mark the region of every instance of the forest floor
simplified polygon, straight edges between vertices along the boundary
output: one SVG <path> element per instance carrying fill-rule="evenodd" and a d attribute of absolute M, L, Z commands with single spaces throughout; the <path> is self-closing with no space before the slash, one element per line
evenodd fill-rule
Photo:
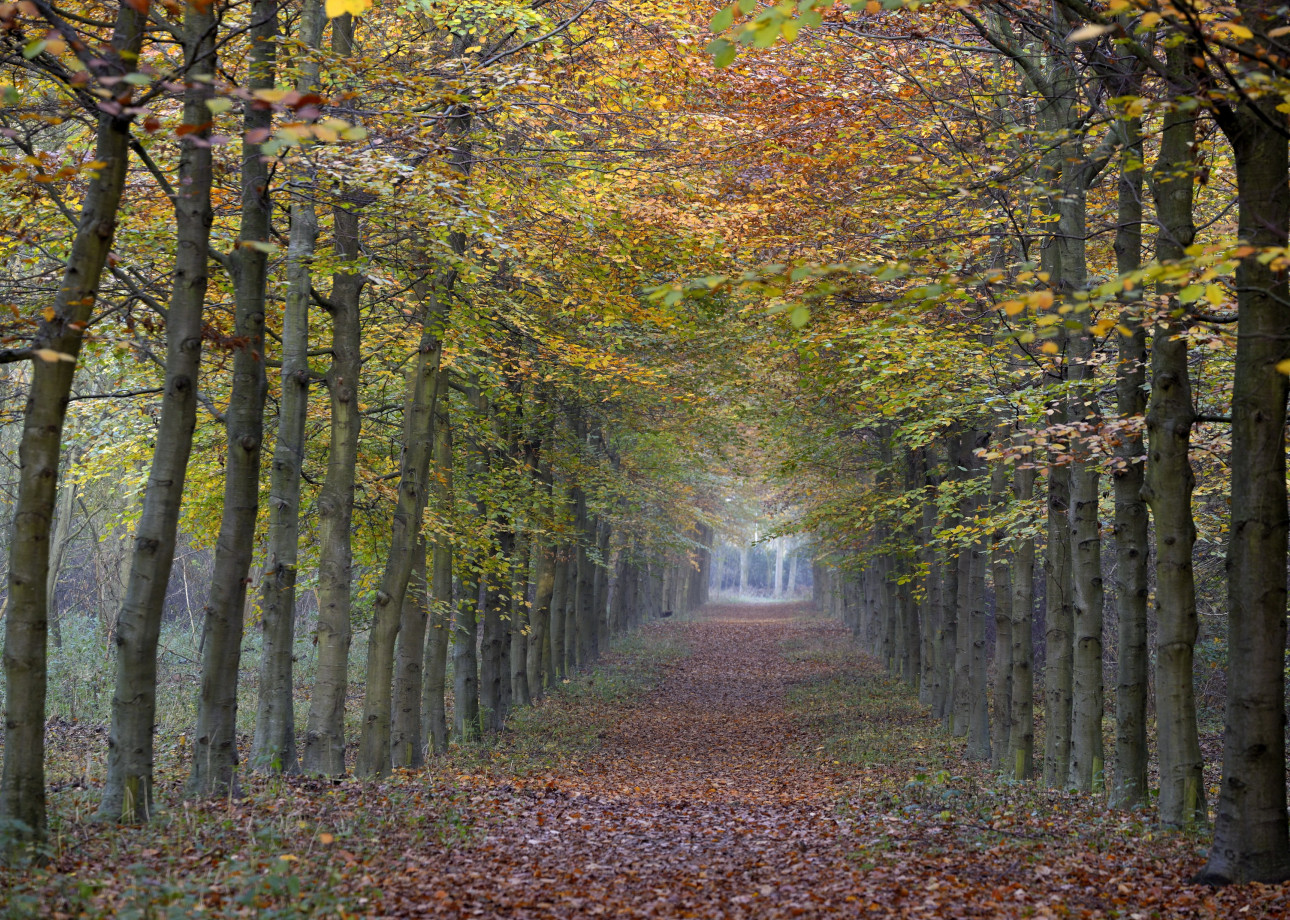
<path fill-rule="evenodd" d="M 942 736 L 910 693 L 852 647 L 845 631 L 796 604 L 709 606 L 693 621 L 658 621 L 620 645 L 595 672 L 574 677 L 538 706 L 519 715 L 497 742 L 440 757 L 425 774 L 401 773 L 382 783 L 251 778 L 243 800 L 172 808 L 146 829 L 103 828 L 86 819 L 96 791 L 92 779 L 56 793 L 52 860 L 43 868 L 0 874 L 0 917 L 611 917 L 703 918 L 890 917 L 1272 918 L 1290 916 L 1290 886 L 1249 886 L 1215 891 L 1186 882 L 1204 861 L 1201 836 L 1153 834 L 1149 814 L 1112 813 L 1101 798 L 1048 792 L 1004 780 L 984 765 L 964 762 L 961 743 Z"/>

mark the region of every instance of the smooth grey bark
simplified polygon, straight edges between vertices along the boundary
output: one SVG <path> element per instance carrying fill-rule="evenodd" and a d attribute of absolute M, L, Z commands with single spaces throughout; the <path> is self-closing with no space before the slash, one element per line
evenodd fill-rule
<path fill-rule="evenodd" d="M 425 646 L 423 699 L 421 708 L 424 722 L 422 732 L 434 753 L 446 753 L 449 736 L 446 709 L 447 660 L 452 633 L 453 573 L 453 546 L 447 532 L 440 532 L 432 542 L 431 588 L 432 603 L 429 620 L 429 634 Z M 446 395 L 436 402 L 434 437 L 434 463 L 435 475 L 432 482 L 435 504 L 441 521 L 451 521 L 454 510 L 452 436 L 446 382 L 440 381 L 440 391 Z M 449 372 L 441 366 L 440 376 Z"/>
<path fill-rule="evenodd" d="M 128 166 L 130 115 L 125 113 L 131 89 L 121 78 L 134 69 L 145 31 L 145 17 L 125 2 L 118 9 L 110 50 L 105 49 L 94 77 L 114 79 L 111 92 L 118 114 L 101 113 L 96 128 L 95 159 L 105 164 L 91 176 L 60 284 L 51 304 L 52 316 L 39 324 L 31 349 L 53 352 L 60 356 L 51 361 L 37 357 L 33 362 L 19 448 L 19 480 L 11 530 L 3 660 L 6 685 L 4 769 L 0 773 L 0 817 L 7 826 L 5 846 L 19 847 L 44 838 L 46 831 L 46 801 L 44 765 L 47 664 L 49 529 L 56 500 L 63 436 L 69 396 L 87 325 L 91 319 L 102 272 L 111 248 Z"/>
<path fill-rule="evenodd" d="M 567 590 L 569 563 L 567 558 L 568 550 L 564 547 L 554 547 L 555 559 L 550 607 L 549 630 L 550 634 L 548 643 L 551 661 L 548 673 L 551 684 L 565 676 L 565 631 L 566 619 L 564 613 L 567 602 Z"/>
<path fill-rule="evenodd" d="M 505 619 L 509 610 L 509 578 L 506 572 L 490 571 L 486 576 L 479 669 L 479 701 L 485 733 L 501 732 L 507 712 L 503 686 L 509 684 L 509 672 L 504 663 L 504 650 L 509 640 Z M 513 551 L 513 535 L 507 530 L 498 535 L 497 559 L 505 560 L 508 567 Z"/>
<path fill-rule="evenodd" d="M 1211 850 L 1200 880 L 1214 882 L 1280 882 L 1290 877 L 1290 837 L 1287 826 L 1286 794 L 1285 687 L 1287 516 L 1285 440 L 1287 377 L 1277 366 L 1290 357 L 1290 296 L 1285 273 L 1260 260 L 1262 249 L 1286 246 L 1290 217 L 1290 188 L 1284 113 L 1277 112 L 1278 96 L 1271 94 L 1244 103 L 1234 113 L 1221 109 L 1215 115 L 1234 150 L 1239 204 L 1238 229 L 1240 241 L 1256 250 L 1239 261 L 1235 277 L 1240 320 L 1232 401 L 1231 534 L 1227 559 L 1229 603 L 1228 634 L 1229 657 L 1222 779 Z M 1272 4 L 1257 0 L 1236 4 L 1248 24 L 1261 31 L 1285 18 Z"/>
<path fill-rule="evenodd" d="M 394 683 L 391 720 L 391 761 L 397 767 L 416 769 L 425 764 L 425 747 L 422 735 L 422 709 L 425 644 L 430 609 L 428 576 L 426 559 L 427 547 L 424 537 L 419 537 L 413 559 L 413 569 L 403 601 L 400 626 L 396 646 Z"/>
<path fill-rule="evenodd" d="M 1110 802 L 1114 807 L 1131 808 L 1141 805 L 1147 796 L 1147 695 L 1149 675 L 1147 622 L 1149 542 L 1147 510 L 1143 494 L 1144 474 L 1142 431 L 1132 426 L 1121 432 L 1116 449 L 1117 464 L 1113 471 L 1116 560 L 1117 660 L 1115 763 Z M 1124 123 L 1125 139 L 1119 180 L 1115 247 L 1118 271 L 1123 276 L 1140 268 L 1142 260 L 1143 177 L 1141 120 L 1129 119 Z M 1135 290 L 1126 294 L 1120 322 L 1131 334 L 1117 336 L 1118 356 L 1116 371 L 1117 414 L 1123 422 L 1143 418 L 1146 406 L 1146 334 Z"/>
<path fill-rule="evenodd" d="M 509 622 L 511 707 L 531 705 L 529 661 L 530 622 L 527 601 L 531 559 L 530 538 L 524 531 L 517 536 L 515 549 L 512 559 L 509 599 Z"/>
<path fill-rule="evenodd" d="M 1191 505 L 1195 479 L 1190 460 L 1190 437 L 1195 418 L 1188 360 L 1187 323 L 1182 306 L 1174 299 L 1172 314 L 1155 328 L 1152 345 L 1151 393 L 1147 416 L 1148 461 L 1143 491 L 1154 523 L 1156 559 L 1156 731 L 1160 781 L 1159 818 L 1166 827 L 1179 827 L 1208 821 L 1194 690 L 1194 648 L 1199 628 L 1193 567 L 1193 550 L 1196 534 Z M 1182 261 L 1194 239 L 1194 148 L 1197 130 L 1197 113 L 1169 112 L 1165 117 L 1158 158 L 1152 173 L 1157 215 L 1157 259 L 1162 262 Z M 1181 76 L 1195 47 L 1184 44 L 1167 52 L 1170 67 Z M 1176 297 L 1176 287 L 1164 285 L 1161 293 Z"/>
<path fill-rule="evenodd" d="M 587 667 L 596 657 L 596 627 L 594 603 L 595 597 L 595 563 L 585 542 L 580 542 L 577 548 L 577 579 L 574 599 L 575 609 L 575 620 L 577 625 L 576 666 L 580 668 Z M 580 533 L 585 541 L 590 525 L 586 525 Z M 674 598 L 670 598 L 669 603 L 675 608 Z M 581 504 L 585 509 L 585 499 L 580 499 Z M 585 510 L 581 516 L 586 521 Z"/>
<path fill-rule="evenodd" d="M 245 113 L 242 170 L 242 210 L 238 249 L 229 257 L 235 300 L 235 333 L 240 344 L 234 352 L 232 389 L 226 416 L 226 453 L 224 503 L 203 627 L 201 681 L 191 771 L 185 791 L 196 798 L 215 798 L 236 794 L 238 754 L 236 743 L 237 692 L 249 572 L 253 556 L 259 501 L 259 476 L 267 385 L 264 362 L 267 256 L 272 241 L 270 176 L 261 145 L 246 139 L 269 134 L 273 111 L 248 105 Z M 275 86 L 278 6 L 274 0 L 253 0 L 248 85 L 249 91 L 270 90 Z"/>
<path fill-rule="evenodd" d="M 941 554 L 943 601 L 938 633 L 938 648 L 937 673 L 940 678 L 933 704 L 934 717 L 939 718 L 944 729 L 950 729 L 953 717 L 954 685 L 954 667 L 957 638 L 959 606 L 959 555 L 946 549 Z"/>
<path fill-rule="evenodd" d="M 1010 739 L 1010 767 L 1014 779 L 1021 781 L 1032 779 L 1034 770 L 1034 724 L 1033 599 L 1036 551 L 1034 538 L 1020 536 L 1014 543 L 1011 578 L 1013 623 L 1011 632 L 1013 647 L 1011 659 L 1013 672 L 1011 686 L 1012 699 Z M 1014 489 L 1017 502 L 1028 505 L 1034 498 L 1035 469 L 1018 467 L 1014 473 Z"/>
<path fill-rule="evenodd" d="M 966 612 L 967 619 L 965 639 L 961 644 L 967 660 L 964 674 L 966 681 L 967 755 L 969 759 L 990 760 L 990 742 L 987 646 L 986 640 L 988 615 L 985 600 L 985 589 L 988 552 L 983 535 L 975 540 L 965 554 L 967 559 Z M 980 431 L 965 439 L 964 457 L 970 478 L 981 478 L 984 474 L 983 464 L 976 451 L 987 444 L 988 432 Z M 983 503 L 979 497 L 974 497 L 964 506 L 964 518 L 979 516 Z"/>
<path fill-rule="evenodd" d="M 57 584 L 73 535 L 71 527 L 74 515 L 74 507 L 78 491 L 75 481 L 64 479 L 59 486 L 55 503 L 54 524 L 50 540 L 50 559 L 48 568 L 46 594 L 47 598 L 47 617 L 50 639 L 55 648 L 62 647 L 61 623 L 57 598 Z M 69 456 L 68 463 L 75 459 Z"/>
<path fill-rule="evenodd" d="M 920 554 L 927 573 L 924 580 L 923 605 L 920 617 L 921 647 L 920 651 L 921 671 L 919 686 L 919 701 L 935 708 L 940 678 L 938 673 L 936 653 L 937 645 L 936 635 L 939 630 L 942 604 L 942 571 L 934 539 L 937 515 L 936 500 L 938 477 L 931 471 L 925 454 L 922 459 L 924 499 L 922 503 L 920 535 Z"/>
<path fill-rule="evenodd" d="M 348 683 L 348 663 L 352 634 L 352 528 L 359 439 L 362 421 L 358 396 L 362 369 L 360 305 L 366 278 L 354 269 L 360 256 L 359 222 L 357 212 L 341 201 L 333 207 L 334 248 L 340 264 L 324 307 L 332 318 L 331 362 L 326 374 L 330 419 L 326 475 L 317 498 L 319 525 L 317 664 L 302 750 L 302 767 L 306 773 L 336 776 L 345 774 L 344 714 Z M 348 13 L 332 21 L 332 51 L 341 58 L 352 56 L 353 20 Z"/>
<path fill-rule="evenodd" d="M 593 596 L 594 614 L 597 626 L 597 649 L 608 651 L 611 632 L 609 618 L 610 570 L 609 566 L 612 529 L 607 520 L 601 519 L 596 525 L 597 546 L 600 563 L 595 567 L 595 579 Z M 699 604 L 699 589 L 703 583 L 693 569 L 687 571 L 692 576 L 689 580 L 686 601 L 687 610 L 696 608 Z"/>
<path fill-rule="evenodd" d="M 480 585 L 474 561 L 469 559 L 460 576 L 460 592 L 456 606 L 453 630 L 454 702 L 454 729 L 458 738 L 463 741 L 477 740 L 481 733 L 477 644 Z"/>
<path fill-rule="evenodd" d="M 993 718 L 991 722 L 991 763 L 996 770 L 1010 768 L 1012 689 L 1013 672 L 1012 661 L 1013 645 L 1012 630 L 1013 614 L 1012 610 L 1011 559 L 1015 542 L 1004 533 L 996 532 L 992 538 L 990 563 L 995 602 L 994 621 L 996 626 L 993 681 Z M 1006 509 L 1008 493 L 1010 489 L 1010 470 L 1007 464 L 996 461 L 991 472 L 991 503 L 997 514 Z"/>
<path fill-rule="evenodd" d="M 298 571 L 300 505 L 309 386 L 309 311 L 312 288 L 312 266 L 318 235 L 318 216 L 311 196 L 315 177 L 311 170 L 295 177 L 298 198 L 292 202 L 286 260 L 287 290 L 283 314 L 279 417 L 270 478 L 267 561 L 260 595 L 262 643 L 258 704 L 251 756 L 253 768 L 265 772 L 294 774 L 300 772 L 295 733 L 293 661 L 296 591 Z M 299 40 L 305 49 L 318 49 L 325 23 L 321 0 L 307 0 L 300 13 Z M 311 91 L 317 82 L 319 66 L 315 58 L 305 57 L 296 89 L 303 94 Z"/>
<path fill-rule="evenodd" d="M 212 168 L 212 149 L 207 142 L 211 114 L 206 102 L 214 94 L 211 81 L 192 78 L 185 87 L 183 121 L 196 129 L 181 142 L 175 201 L 176 227 L 176 263 L 166 322 L 167 346 L 161 416 L 155 436 L 154 452 L 135 538 L 124 600 L 115 625 L 116 670 L 108 744 L 107 775 L 97 817 L 109 821 L 135 821 L 153 814 L 153 744 L 157 683 L 156 654 L 167 590 L 175 553 L 178 522 L 195 426 L 205 300 L 209 278 Z M 192 77 L 215 72 L 215 20 L 212 10 L 188 6 L 184 14 L 184 54 Z"/>
<path fill-rule="evenodd" d="M 535 700 L 543 697 L 551 672 L 551 612 L 555 595 L 557 571 L 553 546 L 535 536 L 533 543 L 533 557 L 535 592 L 530 618 L 531 634 L 529 638 L 527 666 L 531 695 Z"/>
<path fill-rule="evenodd" d="M 452 282 L 451 271 L 441 276 L 426 294 L 419 345 L 406 386 L 403 447 L 401 452 L 399 485 L 391 527 L 391 538 L 380 586 L 373 605 L 373 622 L 369 643 L 362 721 L 355 772 L 362 776 L 383 776 L 391 769 L 391 739 L 392 687 L 395 648 L 403 607 L 417 552 L 424 509 L 428 498 L 433 422 L 442 349 L 441 335 L 447 315 L 446 298 Z"/>

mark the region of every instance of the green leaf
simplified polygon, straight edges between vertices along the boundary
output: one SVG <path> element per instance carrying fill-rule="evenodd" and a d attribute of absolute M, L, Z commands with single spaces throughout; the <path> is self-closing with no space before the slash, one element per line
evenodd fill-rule
<path fill-rule="evenodd" d="M 123 78 L 126 83 L 139 86 L 149 85 L 152 81 L 149 76 L 137 72 L 133 72 L 128 74 Z"/>
<path fill-rule="evenodd" d="M 233 108 L 233 101 L 224 97 L 219 97 L 206 100 L 206 105 L 211 112 L 216 114 L 226 112 Z"/>
<path fill-rule="evenodd" d="M 789 319 L 794 328 L 802 328 L 810 319 L 810 310 L 804 306 L 797 306 L 789 315 Z"/>
<path fill-rule="evenodd" d="M 1192 303 L 1199 299 L 1205 292 L 1205 286 L 1201 284 L 1191 284 L 1182 289 L 1178 296 L 1181 303 Z"/>
<path fill-rule="evenodd" d="M 757 0 L 738 0 L 737 6 L 740 12 L 744 14 L 751 14 L 757 7 Z"/>
<path fill-rule="evenodd" d="M 23 56 L 28 59 L 33 59 L 45 49 L 47 43 L 43 40 L 38 40 L 27 43 L 23 49 Z"/>
<path fill-rule="evenodd" d="M 719 12 L 711 21 L 711 30 L 715 33 L 723 32 L 733 24 L 736 7 L 732 4 Z"/>
<path fill-rule="evenodd" d="M 707 48 L 708 52 L 713 56 L 715 67 L 724 68 L 734 61 L 736 54 L 736 45 L 725 39 L 719 38 L 712 41 Z"/>

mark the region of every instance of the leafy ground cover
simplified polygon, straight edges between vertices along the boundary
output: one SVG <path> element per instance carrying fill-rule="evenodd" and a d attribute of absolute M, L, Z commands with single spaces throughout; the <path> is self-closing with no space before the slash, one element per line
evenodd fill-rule
<path fill-rule="evenodd" d="M 422 774 L 401 773 L 381 783 L 247 779 L 244 798 L 213 805 L 172 807 L 147 829 L 104 828 L 89 820 L 96 780 L 91 775 L 55 795 L 54 845 L 50 865 L 0 876 L 0 917 L 105 917 L 496 916 L 545 918 L 590 916 L 775 918 L 808 916 L 1171 918 L 1279 917 L 1290 914 L 1290 888 L 1258 885 L 1215 891 L 1186 882 L 1202 863 L 1200 837 L 1152 834 L 1149 814 L 1112 813 L 1101 799 L 1042 791 L 1000 780 L 985 766 L 965 762 L 959 744 L 936 731 L 909 692 L 849 646 L 845 631 L 799 607 L 780 605 L 710 607 L 694 623 L 656 622 L 621 646 L 595 672 L 570 679 L 489 746 L 458 750 Z"/>

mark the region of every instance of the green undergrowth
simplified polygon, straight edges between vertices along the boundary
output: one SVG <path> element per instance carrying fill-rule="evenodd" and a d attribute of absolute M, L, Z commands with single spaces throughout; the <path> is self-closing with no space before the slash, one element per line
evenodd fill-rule
<path fill-rule="evenodd" d="M 885 673 L 876 661 L 842 645 L 828 645 L 811 637 L 794 637 L 781 644 L 781 654 L 790 661 L 815 664 L 818 673 L 789 688 L 787 707 L 804 739 L 798 745 L 798 756 L 818 762 L 841 778 L 837 812 L 858 829 L 870 829 L 855 855 L 865 866 L 883 862 L 882 853 L 907 848 L 912 838 L 924 839 L 928 856 L 966 849 L 984 851 L 1005 843 L 1015 855 L 1028 861 L 1078 846 L 1093 852 L 1115 852 L 1131 840 L 1150 849 L 1157 836 L 1150 809 L 1127 812 L 1110 809 L 1105 794 L 1083 794 L 1044 788 L 1040 782 L 1019 782 L 985 762 L 967 760 L 965 739 L 952 737 L 917 699 L 916 691 Z M 1204 834 L 1199 830 L 1168 839 L 1171 847 L 1200 852 Z"/>
<path fill-rule="evenodd" d="M 448 759 L 462 771 L 495 770 L 521 777 L 553 767 L 559 760 L 595 752 L 608 731 L 621 719 L 623 707 L 643 698 L 660 684 L 666 673 L 690 651 L 676 631 L 663 626 L 651 626 L 616 641 L 608 654 L 594 668 L 573 674 L 554 685 L 535 706 L 516 710 L 507 721 L 506 730 L 495 738 L 479 744 L 454 746 Z"/>

